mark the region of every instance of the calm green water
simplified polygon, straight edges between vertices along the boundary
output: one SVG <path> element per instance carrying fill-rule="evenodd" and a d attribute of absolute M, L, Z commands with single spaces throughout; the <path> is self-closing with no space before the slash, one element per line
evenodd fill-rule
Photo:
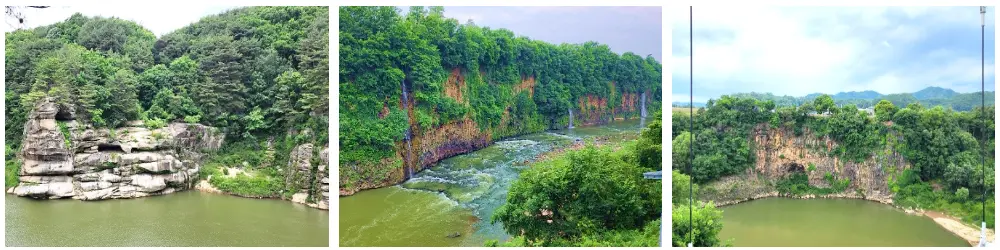
<path fill-rule="evenodd" d="M 927 217 L 907 214 L 890 206 L 868 201 L 853 199 L 812 199 L 769 198 L 723 207 L 723 229 L 720 233 L 720 239 L 733 239 L 734 246 L 812 246 L 816 247 L 835 246 L 849 247 L 856 246 L 878 247 L 885 246 L 899 247 L 904 246 L 914 247 L 919 246 L 956 247 L 969 245 L 965 241 L 942 228 Z"/>
<path fill-rule="evenodd" d="M 253 199 L 191 191 L 186 191 L 167 195 L 135 199 L 111 200 L 88 202 L 73 200 L 53 200 L 41 201 L 10 195 L 5 195 L 6 246 L 201 246 L 309 246 L 322 247 L 329 246 L 329 212 L 285 201 Z"/>
<path fill-rule="evenodd" d="M 574 140 L 598 136 L 638 132 L 642 122 L 637 120 L 615 122 L 604 126 L 585 127 L 527 135 L 503 140 L 483 149 L 443 160 L 434 166 L 415 174 L 413 178 L 399 185 L 372 190 L 363 191 L 351 196 L 340 198 L 340 224 L 339 228 L 340 246 L 482 246 L 485 241 L 490 239 L 505 240 L 510 237 L 502 230 L 502 225 L 489 223 L 489 219 L 493 212 L 506 201 L 507 190 L 523 169 L 527 168 L 526 163 L 541 154 L 571 144 Z M 446 237 L 455 233 L 461 233 L 460 237 Z"/>

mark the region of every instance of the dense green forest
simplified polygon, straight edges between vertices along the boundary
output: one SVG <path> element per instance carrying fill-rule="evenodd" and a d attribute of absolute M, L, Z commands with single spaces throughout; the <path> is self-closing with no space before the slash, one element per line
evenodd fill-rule
<path fill-rule="evenodd" d="M 528 169 L 524 171 L 508 192 L 506 203 L 495 211 L 491 221 L 503 223 L 504 228 L 513 238 L 502 244 L 495 241 L 487 242 L 486 246 L 624 246 L 641 247 L 658 246 L 661 229 L 661 208 L 662 200 L 661 181 L 644 179 L 643 172 L 661 170 L 661 129 L 660 115 L 656 114 L 654 119 L 641 133 L 638 139 L 615 144 L 598 146 L 588 145 L 581 149 L 535 163 Z"/>
<path fill-rule="evenodd" d="M 981 105 L 982 94 L 978 92 L 968 93 L 959 93 L 953 90 L 937 87 L 929 87 L 913 93 L 882 94 L 870 90 L 857 92 L 853 91 L 847 92 L 841 92 L 830 96 L 837 106 L 855 105 L 860 108 L 873 108 L 880 100 L 886 100 L 898 107 L 904 107 L 914 103 L 919 103 L 924 106 L 928 107 L 941 106 L 958 111 L 969 111 L 976 107 Z M 753 98 L 759 100 L 772 100 L 777 107 L 797 106 L 809 102 L 825 94 L 815 93 L 800 97 L 796 97 L 785 95 L 779 96 L 769 93 L 762 93 L 753 92 L 749 93 L 738 93 L 729 96 L 743 98 Z M 986 105 L 993 105 L 995 91 L 987 91 L 985 95 Z M 687 107 L 688 102 L 674 102 L 673 107 Z M 704 107 L 702 103 L 695 103 L 695 107 Z"/>
<path fill-rule="evenodd" d="M 555 45 L 517 35 L 513 31 L 479 26 L 472 22 L 461 24 L 455 19 L 444 17 L 442 7 L 412 7 L 405 13 L 394 7 L 340 7 L 340 122 L 341 164 L 372 163 L 392 156 L 397 142 L 403 140 L 408 128 L 419 134 L 445 124 L 471 119 L 484 131 L 490 131 L 493 139 L 545 130 L 565 123 L 569 109 L 580 110 L 578 100 L 588 96 L 604 99 L 608 109 L 621 102 L 623 93 L 648 93 L 648 106 L 652 112 L 659 107 L 662 67 L 652 56 L 643 57 L 632 53 L 616 54 L 605 45 L 594 42 Z M 457 73 L 464 81 L 464 87 L 449 87 L 446 82 Z M 445 95 L 456 90 L 448 88 L 462 88 L 460 97 Z M 537 83 L 523 84 L 533 78 Z M 403 104 L 404 93 L 409 100 Z M 532 91 L 521 91 L 526 87 Z"/>
<path fill-rule="evenodd" d="M 725 96 L 708 102 L 706 108 L 695 111 L 693 130 L 688 127 L 690 119 L 688 113 L 675 113 L 673 117 L 673 166 L 683 174 L 692 175 L 696 183 L 708 183 L 721 177 L 742 173 L 756 161 L 752 146 L 751 129 L 759 125 L 791 132 L 798 136 L 828 137 L 838 143 L 830 153 L 844 161 L 860 162 L 887 148 L 895 148 L 913 166 L 896 176 L 890 176 L 889 184 L 897 205 L 944 211 L 970 222 L 983 221 L 981 201 L 987 199 L 987 223 L 992 228 L 994 222 L 993 207 L 995 203 L 994 176 L 988 173 L 985 185 L 980 157 L 985 157 L 986 172 L 994 174 L 995 108 L 989 105 L 984 112 L 980 106 L 964 113 L 939 106 L 927 107 L 915 102 L 902 108 L 885 99 L 875 104 L 873 116 L 852 105 L 837 108 L 831 96 L 821 95 L 812 101 L 796 106 L 779 107 L 771 100 Z M 823 193 L 831 190 L 811 188 L 802 176 L 778 181 L 779 191 L 800 193 Z M 695 156 L 691 163 L 688 149 L 693 135 Z M 688 172 L 688 163 L 693 164 L 694 171 Z M 830 115 L 810 115 L 811 112 L 826 113 Z"/>
<path fill-rule="evenodd" d="M 267 174 L 229 185 L 223 190 L 267 197 L 279 195 L 279 167 L 285 165 L 289 150 L 296 144 L 310 142 L 321 145 L 327 144 L 329 64 L 329 16 L 327 7 L 250 7 L 233 9 L 221 14 L 205 17 L 197 22 L 158 38 L 137 23 L 112 17 L 86 17 L 78 13 L 56 24 L 6 33 L 6 114 L 5 135 L 7 152 L 17 151 L 22 140 L 23 127 L 29 113 L 40 98 L 51 97 L 62 107 L 72 109 L 78 122 L 94 127 L 121 128 L 127 121 L 142 120 L 148 128 L 162 127 L 171 122 L 199 123 L 220 128 L 227 136 L 223 151 L 202 171 L 209 175 L 218 170 L 210 166 L 221 164 L 235 166 L 242 162 L 253 163 L 252 167 Z M 276 154 L 263 155 L 269 141 L 275 141 Z M 9 174 L 12 156 L 7 154 Z"/>

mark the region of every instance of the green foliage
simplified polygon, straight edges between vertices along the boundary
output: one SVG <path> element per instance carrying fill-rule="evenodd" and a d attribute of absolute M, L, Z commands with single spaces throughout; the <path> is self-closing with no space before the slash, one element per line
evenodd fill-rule
<path fill-rule="evenodd" d="M 344 6 L 339 10 L 340 79 L 341 165 L 369 165 L 394 155 L 394 144 L 403 139 L 403 134 L 412 123 L 417 135 L 434 127 L 467 118 L 472 119 L 482 131 L 491 131 L 494 139 L 565 126 L 561 123 L 571 109 L 580 110 L 574 103 L 588 96 L 604 98 L 610 106 L 622 93 L 650 92 L 648 106 L 655 110 L 661 87 L 661 64 L 650 57 L 643 58 L 632 53 L 616 54 L 605 45 L 594 43 L 555 45 L 515 35 L 514 31 L 477 26 L 473 23 L 460 24 L 458 20 L 445 17 L 443 8 L 412 6 L 404 16 L 397 7 Z M 523 89 L 522 83 L 536 78 L 534 89 Z M 411 121 L 396 113 L 409 114 L 411 108 L 414 114 Z M 461 93 L 459 102 L 444 93 Z M 402 103 L 405 93 L 408 103 Z M 444 84 L 456 80 L 455 85 Z"/>
<path fill-rule="evenodd" d="M 608 235 L 600 236 L 599 232 L 640 229 L 660 216 L 660 182 L 642 179 L 644 169 L 636 165 L 633 155 L 628 151 L 612 152 L 610 147 L 599 148 L 589 145 L 578 151 L 571 151 L 562 156 L 539 162 L 521 174 L 520 178 L 512 184 L 506 203 L 496 210 L 491 219 L 492 223 L 501 222 L 509 234 L 523 236 L 526 243 L 542 245 L 563 245 L 562 241 L 583 238 L 598 242 L 606 241 Z"/>
<path fill-rule="evenodd" d="M 692 149 L 691 140 L 691 133 L 686 131 L 674 137 L 672 143 L 672 165 L 674 170 L 678 170 L 683 169 L 687 172 L 688 165 L 691 161 L 690 157 Z"/>
<path fill-rule="evenodd" d="M 881 122 L 891 121 L 896 112 L 898 112 L 898 108 L 891 102 L 887 100 L 881 100 L 876 104 L 874 109 L 877 120 Z"/>
<path fill-rule="evenodd" d="M 811 172 L 816 170 L 816 167 L 814 163 L 808 163 L 807 171 Z"/>
<path fill-rule="evenodd" d="M 776 184 L 776 188 L 781 194 L 799 196 L 810 194 L 817 195 L 824 195 L 844 192 L 850 185 L 850 180 L 846 178 L 839 179 L 829 172 L 824 174 L 824 178 L 830 185 L 830 187 L 822 188 L 810 185 L 809 183 L 807 174 L 803 173 L 793 173 L 779 180 Z"/>
<path fill-rule="evenodd" d="M 955 201 L 958 202 L 964 202 L 968 199 L 969 195 L 969 190 L 966 188 L 963 187 L 956 190 L 955 195 Z"/>
<path fill-rule="evenodd" d="M 833 113 L 837 111 L 833 98 L 828 95 L 823 94 L 818 97 L 814 100 L 814 105 L 816 113 L 823 114 L 828 112 Z"/>
<path fill-rule="evenodd" d="M 76 14 L 61 23 L 7 33 L 6 67 L 7 143 L 18 146 L 26 117 L 38 100 L 49 96 L 64 108 L 73 108 L 79 123 L 99 127 L 115 128 L 133 120 L 143 120 L 155 127 L 174 121 L 197 122 L 218 127 L 235 137 L 256 133 L 283 133 L 300 125 L 328 119 L 325 115 L 328 109 L 328 7 L 250 7 L 234 9 L 221 14 L 203 18 L 198 22 L 165 35 L 158 39 L 151 32 L 132 22 L 116 18 L 88 17 Z M 260 119 L 242 119 L 252 115 Z M 256 121 L 268 121 L 263 126 Z"/>
<path fill-rule="evenodd" d="M 700 203 L 695 205 L 693 211 L 690 206 L 684 205 L 674 205 L 672 212 L 672 247 L 685 247 L 692 242 L 694 247 L 716 247 L 731 246 L 730 241 L 722 242 L 718 237 L 719 232 L 721 231 L 723 226 L 722 221 L 723 215 L 722 211 L 716 208 L 713 203 L 703 204 Z"/>
<path fill-rule="evenodd" d="M 692 193 L 696 195 L 699 191 L 698 184 L 693 184 L 691 182 L 688 175 L 685 175 L 676 170 L 672 170 L 672 204 L 678 205 L 683 204 L 685 205 L 690 204 L 690 198 Z M 692 190 L 692 185 L 693 185 L 693 190 Z"/>
<path fill-rule="evenodd" d="M 11 159 L 10 158 L 5 160 L 5 190 L 15 186 L 19 183 L 19 178 L 18 180 L 19 173 L 21 166 L 21 161 L 15 158 Z"/>
<path fill-rule="evenodd" d="M 210 179 L 210 183 L 215 187 L 226 192 L 246 197 L 257 197 L 261 198 L 268 197 L 278 197 L 285 186 L 282 179 L 265 176 L 249 176 L 245 174 L 240 174 L 232 178 L 216 175 Z"/>
<path fill-rule="evenodd" d="M 64 144 L 67 149 L 70 149 L 72 146 L 72 135 L 65 121 L 57 121 L 57 125 L 61 134 L 62 135 L 64 140 Z"/>
<path fill-rule="evenodd" d="M 653 117 L 652 121 L 640 133 L 640 137 L 636 145 L 636 154 L 639 166 L 647 169 L 651 171 L 654 170 L 658 171 L 662 170 L 662 131 L 661 116 L 658 111 Z"/>

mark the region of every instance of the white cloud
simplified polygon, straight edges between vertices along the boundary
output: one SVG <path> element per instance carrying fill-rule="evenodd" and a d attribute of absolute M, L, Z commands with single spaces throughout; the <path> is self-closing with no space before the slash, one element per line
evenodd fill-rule
<path fill-rule="evenodd" d="M 891 8 L 887 7 L 841 8 L 822 7 L 812 8 L 741 7 L 735 8 L 694 8 L 694 58 L 695 92 L 714 98 L 722 94 L 741 92 L 770 92 L 781 95 L 801 96 L 815 92 L 832 93 L 851 91 L 874 90 L 884 94 L 915 91 L 928 86 L 941 86 L 961 92 L 972 91 L 971 87 L 963 88 L 960 82 L 974 81 L 979 88 L 979 56 L 977 47 L 974 59 L 968 52 L 964 54 L 945 51 L 919 51 L 940 47 L 947 48 L 966 45 L 925 43 L 929 41 L 949 41 L 955 37 L 937 37 L 929 31 L 942 31 L 940 27 L 979 24 L 978 9 L 974 7 L 958 8 Z M 689 69 L 688 46 L 689 11 L 685 8 L 671 12 L 674 42 L 672 72 L 686 81 Z M 992 55 L 987 60 L 987 77 L 992 76 Z"/>

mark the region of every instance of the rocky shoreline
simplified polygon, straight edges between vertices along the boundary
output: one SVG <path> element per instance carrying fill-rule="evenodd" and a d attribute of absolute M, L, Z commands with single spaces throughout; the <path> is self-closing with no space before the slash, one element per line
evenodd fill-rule
<path fill-rule="evenodd" d="M 218 150 L 226 137 L 216 128 L 199 124 L 185 123 L 171 123 L 159 128 L 149 128 L 141 121 L 133 121 L 120 128 L 97 128 L 77 122 L 71 108 L 56 103 L 46 98 L 34 108 L 25 124 L 23 146 L 17 157 L 23 162 L 18 174 L 18 183 L 5 191 L 10 194 L 38 199 L 56 199 L 69 198 L 88 201 L 97 200 L 135 198 L 168 194 L 190 189 L 206 192 L 233 195 L 214 187 L 206 180 L 201 180 L 198 176 L 203 161 L 209 153 Z M 324 146 L 315 150 L 312 144 L 306 143 L 297 146 L 292 152 L 286 170 L 286 190 L 296 190 L 290 201 L 325 210 L 329 208 L 329 180 L 327 168 L 328 148 Z M 315 153 L 319 163 L 314 172 L 312 163 Z M 238 174 L 239 169 L 229 169 Z"/>
<path fill-rule="evenodd" d="M 742 199 L 719 201 L 713 201 L 716 207 L 722 207 L 760 199 L 778 197 L 802 199 L 832 198 L 851 199 L 857 199 L 877 202 L 888 205 L 893 205 L 892 197 L 867 197 L 867 196 L 850 193 L 841 193 L 822 195 L 816 195 L 812 194 L 799 196 L 793 195 L 781 194 L 775 190 L 771 192 L 755 195 Z"/>

